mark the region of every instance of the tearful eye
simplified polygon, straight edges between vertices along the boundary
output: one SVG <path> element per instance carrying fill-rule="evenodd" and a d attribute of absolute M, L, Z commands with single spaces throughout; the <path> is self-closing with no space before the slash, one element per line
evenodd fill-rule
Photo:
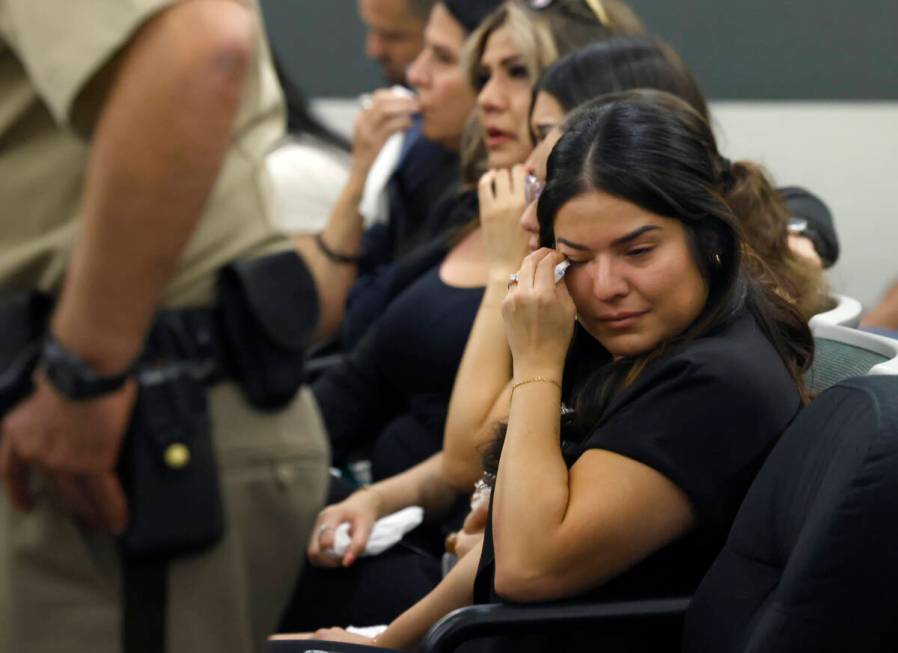
<path fill-rule="evenodd" d="M 641 247 L 637 247 L 627 251 L 627 257 L 637 258 L 645 255 L 651 252 L 655 248 L 650 246 L 645 246 Z"/>

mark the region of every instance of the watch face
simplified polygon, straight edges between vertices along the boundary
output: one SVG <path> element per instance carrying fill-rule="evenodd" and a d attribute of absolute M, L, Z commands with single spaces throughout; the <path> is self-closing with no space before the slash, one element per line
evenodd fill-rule
<path fill-rule="evenodd" d="M 798 234 L 804 233 L 807 229 L 808 225 L 808 221 L 806 219 L 797 217 L 789 217 L 787 224 L 787 229 L 789 233 Z"/>
<path fill-rule="evenodd" d="M 59 393 L 68 398 L 75 400 L 90 399 L 119 389 L 127 379 L 130 371 L 116 376 L 103 377 L 98 374 L 74 354 L 67 350 L 50 336 L 44 341 L 42 363 L 47 377 Z"/>

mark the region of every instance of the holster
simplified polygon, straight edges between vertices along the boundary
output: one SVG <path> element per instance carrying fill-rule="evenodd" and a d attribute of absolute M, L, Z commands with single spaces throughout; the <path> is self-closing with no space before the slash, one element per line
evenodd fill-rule
<path fill-rule="evenodd" d="M 293 251 L 231 264 L 219 272 L 219 302 L 216 308 L 160 312 L 149 334 L 138 374 L 140 393 L 120 466 L 121 475 L 130 488 L 133 518 L 122 544 L 127 555 L 141 559 L 179 555 L 201 550 L 217 541 L 224 532 L 225 523 L 204 386 L 228 377 L 237 382 L 249 404 L 259 410 L 277 410 L 291 401 L 302 384 L 305 347 L 318 323 L 318 300 L 314 281 L 301 259 Z M 190 458 L 185 462 L 180 458 L 186 453 Z"/>
<path fill-rule="evenodd" d="M 126 532 L 121 541 L 121 551 L 126 557 L 141 559 L 168 559 L 200 551 L 218 541 L 226 530 L 205 387 L 202 381 L 193 375 L 189 367 L 173 362 L 167 365 L 143 370 L 139 373 L 139 393 L 118 466 L 119 474 L 128 496 L 131 518 Z"/>
<path fill-rule="evenodd" d="M 314 280 L 301 259 L 292 251 L 252 260 L 236 262 L 222 269 L 219 275 L 220 302 L 213 308 L 160 311 L 154 320 L 137 366 L 138 396 L 118 466 L 131 509 L 129 527 L 121 542 L 123 555 L 135 559 L 164 559 L 195 552 L 213 544 L 223 535 L 225 524 L 206 396 L 206 387 L 228 377 L 238 384 L 249 404 L 259 410 L 277 410 L 291 401 L 302 384 L 304 349 L 317 325 L 319 310 Z M 0 294 L 0 418 L 32 391 L 32 374 L 37 364 L 53 301 L 49 296 L 35 291 Z"/>

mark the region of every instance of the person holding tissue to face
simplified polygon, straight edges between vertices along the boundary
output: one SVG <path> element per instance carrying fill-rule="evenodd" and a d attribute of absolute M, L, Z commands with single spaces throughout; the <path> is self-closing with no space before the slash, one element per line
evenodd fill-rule
<path fill-rule="evenodd" d="M 509 417 L 486 462 L 495 478 L 482 547 L 467 553 L 434 590 L 391 623 L 374 641 L 337 629 L 319 629 L 313 637 L 411 650 L 437 619 L 469 603 L 604 600 L 691 593 L 720 548 L 743 497 L 768 451 L 807 399 L 802 377 L 814 354 L 811 333 L 792 304 L 753 277 L 743 255 L 740 219 L 732 207 L 740 192 L 769 193 L 768 181 L 752 167 L 729 164 L 719 152 L 708 124 L 682 100 L 656 91 L 632 91 L 603 97 L 574 113 L 550 156 L 546 186 L 539 199 L 540 247 L 509 278 L 501 312 L 514 365 Z M 490 642 L 503 651 L 589 650 L 598 635 L 584 627 L 553 636 L 553 646 L 531 634 Z M 651 630 L 635 649 L 658 650 L 657 633 Z M 557 283 L 556 266 L 565 259 L 571 263 L 562 281 Z M 603 642 L 615 636 L 602 630 Z"/>
<path fill-rule="evenodd" d="M 424 46 L 407 71 L 408 82 L 415 90 L 415 94 L 398 85 L 361 97 L 361 108 L 354 126 L 352 156 L 349 177 L 322 232 L 315 234 L 297 235 L 296 247 L 309 263 L 317 282 L 322 304 L 321 336 L 333 335 L 342 324 L 349 290 L 359 276 L 368 276 L 418 245 L 442 233 L 443 225 L 425 220 L 442 195 L 453 194 L 458 182 L 458 155 L 465 123 L 474 103 L 474 95 L 467 84 L 459 62 L 466 37 L 500 1 L 496 0 L 444 0 L 433 5 L 424 32 Z M 390 140 L 405 135 L 400 147 L 386 147 Z M 379 160 L 379 155 L 385 157 L 391 149 L 393 161 Z M 427 223 L 427 234 L 421 229 Z"/>
<path fill-rule="evenodd" d="M 384 623 L 427 592 L 440 578 L 439 560 L 430 554 L 442 552 L 444 515 L 429 533 L 415 533 L 417 549 L 426 549 L 428 561 L 419 559 L 385 576 L 395 591 L 383 598 L 377 582 L 388 556 L 357 561 L 369 532 L 357 519 L 345 519 L 347 504 L 376 503 L 366 514 L 384 516 L 412 497 L 399 489 L 407 486 L 396 476 L 413 467 L 422 488 L 439 474 L 439 460 L 417 465 L 440 450 L 445 416 L 455 372 L 482 295 L 487 272 L 476 215 L 476 192 L 468 191 L 475 204 L 468 216 L 468 227 L 449 240 L 443 254 L 387 306 L 376 324 L 342 363 L 320 377 L 313 386 L 333 447 L 335 461 L 342 463 L 353 449 L 369 445 L 374 487 L 355 493 L 345 502 L 333 493 L 332 505 L 321 513 L 310 546 L 310 562 L 285 621 L 285 629 L 303 630 L 329 623 Z M 552 23 L 518 5 L 504 5 L 478 27 L 466 64 L 467 77 L 479 90 L 477 136 L 479 147 L 471 150 L 472 167 L 507 167 L 524 162 L 531 148 L 527 119 L 533 83 L 563 45 L 569 45 L 575 28 L 597 38 L 608 34 L 606 27 L 594 18 L 585 23 L 578 16 Z M 336 558 L 328 555 L 338 526 L 345 521 L 353 522 L 351 552 Z M 457 497 L 454 488 L 438 487 L 432 493 L 428 488 L 412 499 L 431 513 L 429 498 L 449 508 Z M 327 582 L 329 590 L 326 602 L 316 589 Z M 518 240 L 522 257 L 526 241 L 523 232 Z M 334 589 L 338 583 L 350 600 L 334 600 L 345 593 Z"/>

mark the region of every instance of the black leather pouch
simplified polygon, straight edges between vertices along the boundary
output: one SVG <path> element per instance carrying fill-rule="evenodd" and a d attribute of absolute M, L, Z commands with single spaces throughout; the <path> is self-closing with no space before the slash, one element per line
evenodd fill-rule
<path fill-rule="evenodd" d="M 165 367 L 142 370 L 139 375 L 139 390 L 137 402 L 120 460 L 119 470 L 129 502 L 130 518 L 128 529 L 121 541 L 123 554 L 131 559 L 156 559 L 171 558 L 201 551 L 218 541 L 224 533 L 225 521 L 204 385 L 175 364 Z"/>
<path fill-rule="evenodd" d="M 291 251 L 260 258 L 236 262 L 224 268 L 219 275 L 219 292 L 223 326 L 234 374 L 248 402 L 258 410 L 278 410 L 291 401 L 303 382 L 303 363 L 306 347 L 318 324 L 319 308 L 317 291 L 311 273 L 297 254 Z"/>
<path fill-rule="evenodd" d="M 35 291 L 21 291 L 0 293 L 0 418 L 33 391 L 32 375 L 41 353 L 41 346 L 52 304 L 48 295 Z"/>

